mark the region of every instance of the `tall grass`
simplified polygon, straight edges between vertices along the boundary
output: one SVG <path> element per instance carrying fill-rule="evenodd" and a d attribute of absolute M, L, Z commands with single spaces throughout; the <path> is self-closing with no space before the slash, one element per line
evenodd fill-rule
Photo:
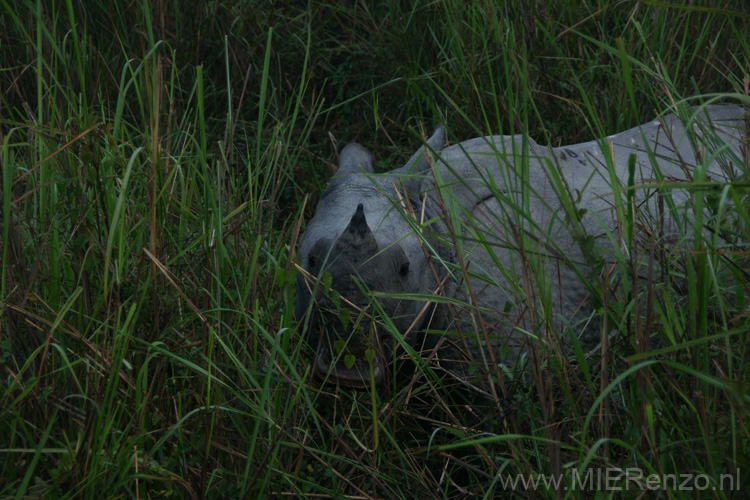
<path fill-rule="evenodd" d="M 724 474 L 750 471 L 747 288 L 746 156 L 736 183 L 716 187 L 714 233 L 695 230 L 689 254 L 657 254 L 670 279 L 634 282 L 628 255 L 612 251 L 622 281 L 592 283 L 596 301 L 607 306 L 602 324 L 620 343 L 538 365 L 533 383 L 522 383 L 509 372 L 497 377 L 497 399 L 468 397 L 464 381 L 444 377 L 411 348 L 396 360 L 396 375 L 374 393 L 318 385 L 311 379 L 308 347 L 293 315 L 295 243 L 333 167 L 336 147 L 356 139 L 375 149 L 381 169 L 401 165 L 415 147 L 421 124 L 446 123 L 456 141 L 486 133 L 528 134 L 541 144 L 570 144 L 630 128 L 688 96 L 721 93 L 736 102 L 748 98 L 748 7 L 735 1 L 718 8 L 650 2 L 534 2 L 325 4 L 216 2 L 59 3 L 1 0 L 0 157 L 2 161 L 2 271 L 0 280 L 0 498 L 186 497 L 489 498 L 507 495 L 507 475 L 573 475 L 600 468 L 639 468 L 646 474 L 704 473 L 712 489 Z M 517 487 L 529 498 L 591 497 L 591 491 Z M 680 499 L 696 493 L 672 488 L 662 495 Z M 657 350 L 643 348 L 647 336 L 662 339 Z M 716 498 L 737 497 L 738 491 L 710 490 Z"/>

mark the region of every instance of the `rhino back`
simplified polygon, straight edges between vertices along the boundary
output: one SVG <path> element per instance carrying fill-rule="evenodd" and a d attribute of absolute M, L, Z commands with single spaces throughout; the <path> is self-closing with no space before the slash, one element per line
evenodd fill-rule
<path fill-rule="evenodd" d="M 693 129 L 691 134 L 686 133 L 684 122 L 673 114 L 603 139 L 579 144 L 548 149 L 545 153 L 560 169 L 571 191 L 581 194 L 580 206 L 598 214 L 611 210 L 617 186 L 613 186 L 613 180 L 626 188 L 629 181 L 629 163 L 632 154 L 635 163 L 634 182 L 636 186 L 644 187 L 665 181 L 677 182 L 693 179 L 697 169 L 704 166 L 709 180 L 725 182 L 731 179 L 731 172 L 727 172 L 728 155 L 741 153 L 740 146 L 744 134 L 743 109 L 737 106 L 711 105 L 704 108 L 694 108 L 695 114 L 689 124 Z M 676 203 L 682 203 L 690 197 L 689 191 L 682 189 L 671 189 L 670 193 Z M 713 145 L 730 146 L 732 151 L 716 152 Z M 636 194 L 648 193 L 646 189 L 637 189 Z M 654 169 L 654 161 L 659 168 Z"/>
<path fill-rule="evenodd" d="M 708 117 L 698 115 L 693 125 L 696 135 L 689 137 L 681 120 L 671 115 L 601 140 L 557 148 L 546 148 L 520 136 L 498 136 L 473 139 L 445 149 L 438 164 L 438 181 L 450 200 L 458 201 L 463 215 L 453 218 L 462 222 L 462 257 L 467 273 L 458 279 L 457 297 L 477 307 L 462 308 L 455 317 L 454 328 L 475 337 L 474 345 L 482 345 L 481 332 L 488 332 L 494 347 L 506 345 L 506 359 L 511 361 L 523 351 L 530 334 L 540 336 L 564 333 L 566 324 L 571 324 L 585 348 L 593 347 L 599 340 L 598 322 L 591 320 L 592 307 L 587 283 L 591 283 L 592 261 L 583 254 L 583 239 L 592 237 L 605 253 L 617 244 L 618 218 L 614 197 L 631 182 L 636 186 L 635 199 L 643 223 L 656 227 L 656 182 L 672 182 L 669 191 L 672 202 L 678 205 L 690 200 L 691 191 L 679 188 L 679 181 L 691 179 L 698 168 L 705 168 L 709 180 L 724 181 L 730 179 L 727 156 L 741 154 L 743 109 L 733 106 L 707 106 Z M 561 186 L 552 181 L 551 169 L 555 169 L 581 221 L 564 210 L 559 191 Z M 719 144 L 731 144 L 731 150 L 718 155 L 709 148 L 711 134 L 716 134 Z M 632 160 L 635 175 L 630 179 L 629 164 Z"/>

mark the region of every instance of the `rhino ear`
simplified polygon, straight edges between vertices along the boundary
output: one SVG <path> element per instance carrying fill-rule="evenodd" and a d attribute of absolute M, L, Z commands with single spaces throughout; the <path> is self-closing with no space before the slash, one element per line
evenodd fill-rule
<path fill-rule="evenodd" d="M 344 147 L 339 156 L 339 167 L 337 175 L 355 174 L 363 172 L 366 173 L 374 173 L 374 159 L 372 155 L 367 149 L 356 143 L 351 143 Z"/>
<path fill-rule="evenodd" d="M 423 146 L 418 149 L 401 169 L 408 173 L 417 174 L 425 172 L 429 167 L 431 162 L 426 153 L 429 151 L 432 155 L 433 162 L 435 157 L 435 153 L 441 151 L 445 144 L 446 134 L 443 125 L 438 125 L 435 129 L 430 137 Z"/>
<path fill-rule="evenodd" d="M 438 154 L 443 148 L 445 144 L 446 134 L 443 125 L 438 125 L 435 129 L 430 137 L 412 156 L 403 167 L 396 169 L 391 172 L 393 175 L 401 177 L 404 185 L 408 193 L 416 193 L 421 190 L 422 180 L 421 175 L 425 173 L 436 160 Z"/>

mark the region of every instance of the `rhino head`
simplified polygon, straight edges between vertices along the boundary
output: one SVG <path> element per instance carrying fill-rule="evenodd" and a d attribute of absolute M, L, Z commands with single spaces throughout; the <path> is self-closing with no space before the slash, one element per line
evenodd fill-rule
<path fill-rule="evenodd" d="M 438 128 L 429 140 L 404 166 L 386 175 L 374 175 L 374 159 L 366 149 L 355 143 L 347 145 L 340 154 L 339 170 L 324 192 L 314 215 L 301 238 L 300 258 L 304 271 L 298 275 L 295 314 L 300 321 L 306 318 L 308 343 L 315 351 L 313 362 L 314 374 L 319 378 L 349 386 L 362 387 L 382 381 L 387 367 L 385 362 L 394 347 L 393 334 L 400 335 L 410 343 L 429 315 L 425 314 L 423 301 L 410 299 L 409 295 L 424 294 L 434 290 L 435 280 L 414 222 L 399 204 L 396 189 L 404 192 L 417 191 L 420 184 L 418 174 L 429 167 L 428 152 L 440 150 L 444 142 L 444 129 Z M 395 332 L 386 333 L 380 320 L 385 316 Z M 412 203 L 419 205 L 420 199 L 416 196 Z"/>

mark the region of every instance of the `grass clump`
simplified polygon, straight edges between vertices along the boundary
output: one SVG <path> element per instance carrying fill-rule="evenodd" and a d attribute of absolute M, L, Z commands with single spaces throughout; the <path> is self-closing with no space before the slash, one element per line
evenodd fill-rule
<path fill-rule="evenodd" d="M 320 387 L 311 380 L 307 346 L 294 316 L 295 242 L 331 172 L 337 146 L 356 139 L 375 149 L 381 170 L 404 164 L 422 124 L 445 123 L 456 140 L 492 133 L 531 135 L 539 144 L 571 144 L 630 128 L 692 95 L 748 104 L 748 7 L 737 1 L 716 8 L 655 2 L 468 3 L 462 2 L 347 4 L 200 2 L 179 3 L 29 2 L 3 0 L 0 4 L 0 157 L 2 161 L 0 326 L 0 498 L 66 498 L 174 496 L 181 497 L 490 498 L 514 491 L 536 498 L 593 497 L 590 490 L 563 488 L 590 471 L 635 468 L 647 475 L 695 474 L 717 498 L 737 497 L 726 474 L 743 481 L 750 471 L 747 420 L 749 412 L 747 154 L 735 162 L 736 182 L 706 187 L 711 219 L 689 235 L 689 253 L 654 252 L 663 274 L 645 282 L 630 280 L 629 256 L 612 251 L 622 281 L 592 283 L 606 329 L 617 330 L 619 342 L 595 354 L 535 363 L 533 384 L 523 384 L 507 372 L 495 381 L 506 386 L 496 399 L 470 399 L 461 380 L 441 377 L 426 363 L 396 360 L 399 375 L 375 392 Z M 532 478 L 563 477 L 563 485 L 508 483 L 517 473 Z M 667 484 L 660 494 L 679 499 L 695 494 Z M 661 339 L 658 350 L 646 349 L 648 337 Z"/>

